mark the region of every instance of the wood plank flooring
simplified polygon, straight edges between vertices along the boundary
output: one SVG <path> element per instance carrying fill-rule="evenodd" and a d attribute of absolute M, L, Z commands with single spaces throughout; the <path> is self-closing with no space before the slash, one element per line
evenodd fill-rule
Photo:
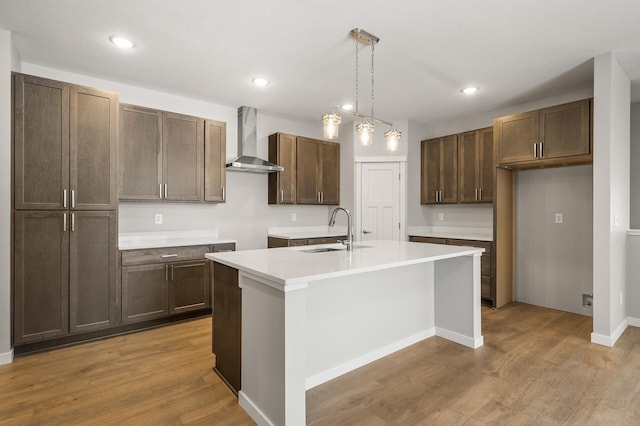
<path fill-rule="evenodd" d="M 483 308 L 484 347 L 474 350 L 434 337 L 315 388 L 307 392 L 307 424 L 312 425 L 599 425 L 637 425 L 640 420 L 640 328 L 629 327 L 613 349 L 589 343 L 592 318 L 528 305 L 515 303 L 495 311 Z M 102 425 L 247 425 L 254 424 L 231 393 L 211 369 L 214 359 L 210 349 L 211 320 L 204 318 L 156 329 L 16 358 L 12 364 L 0 366 L 0 425 L 63 424 Z"/>

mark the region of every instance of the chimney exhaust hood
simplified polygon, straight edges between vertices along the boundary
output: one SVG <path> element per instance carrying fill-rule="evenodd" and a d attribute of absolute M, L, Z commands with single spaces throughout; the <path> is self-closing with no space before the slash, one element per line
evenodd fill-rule
<path fill-rule="evenodd" d="M 243 106 L 238 109 L 238 158 L 226 164 L 227 171 L 236 171 L 258 173 L 269 173 L 283 171 L 285 168 L 257 157 L 257 109 L 249 107 Z"/>

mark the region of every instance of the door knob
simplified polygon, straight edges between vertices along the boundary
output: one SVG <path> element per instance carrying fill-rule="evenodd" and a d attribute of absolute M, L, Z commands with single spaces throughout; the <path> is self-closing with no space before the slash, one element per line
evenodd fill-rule
<path fill-rule="evenodd" d="M 364 230 L 363 229 L 363 234 L 368 234 L 372 233 L 372 231 Z"/>

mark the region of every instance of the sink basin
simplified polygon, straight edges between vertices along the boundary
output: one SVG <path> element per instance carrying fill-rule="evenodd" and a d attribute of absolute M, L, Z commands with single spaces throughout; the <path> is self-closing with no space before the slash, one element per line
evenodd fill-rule
<path fill-rule="evenodd" d="M 346 251 L 346 246 L 343 246 L 339 247 L 324 247 L 312 248 L 301 250 L 300 249 L 301 252 L 310 253 L 320 253 L 324 252 L 341 251 Z M 358 245 L 354 244 L 352 249 L 366 248 L 372 246 Z"/>

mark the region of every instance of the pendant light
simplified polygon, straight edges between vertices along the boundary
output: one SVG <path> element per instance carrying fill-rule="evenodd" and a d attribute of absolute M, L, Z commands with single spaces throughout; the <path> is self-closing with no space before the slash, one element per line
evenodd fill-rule
<path fill-rule="evenodd" d="M 334 139 L 338 137 L 341 118 L 336 112 L 340 111 L 363 119 L 356 127 L 360 144 L 364 146 L 368 146 L 372 144 L 375 127 L 374 122 L 385 124 L 392 128 L 383 134 L 387 144 L 386 149 L 389 151 L 395 151 L 398 149 L 401 132 L 393 128 L 393 123 L 374 117 L 374 46 L 379 42 L 379 38 L 360 28 L 355 28 L 350 31 L 350 35 L 355 41 L 355 111 L 351 111 L 340 107 L 332 107 L 329 113 L 322 115 L 323 128 L 323 134 L 326 139 Z M 359 112 L 359 44 L 371 45 L 371 94 L 370 115 L 364 115 Z"/>

